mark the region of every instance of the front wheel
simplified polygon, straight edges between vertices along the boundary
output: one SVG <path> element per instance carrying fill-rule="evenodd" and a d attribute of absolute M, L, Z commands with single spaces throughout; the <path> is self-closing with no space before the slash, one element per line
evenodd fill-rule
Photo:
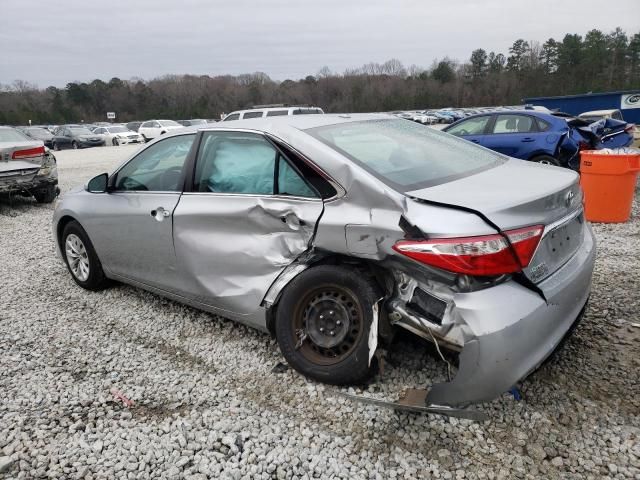
<path fill-rule="evenodd" d="M 112 145 L 115 146 L 119 146 L 119 141 L 115 136 L 112 140 Z"/>
<path fill-rule="evenodd" d="M 61 240 L 61 245 L 64 256 L 65 262 L 72 277 L 76 284 L 85 289 L 94 291 L 104 289 L 108 284 L 108 280 L 105 275 L 94 248 L 86 233 L 77 221 L 71 221 L 64 228 Z"/>
<path fill-rule="evenodd" d="M 54 151 L 60 151 L 60 148 L 58 144 L 54 142 L 52 145 Z"/>
<path fill-rule="evenodd" d="M 322 382 L 339 385 L 364 383 L 375 371 L 369 364 L 369 353 L 368 340 L 376 295 L 374 285 L 357 270 L 336 266 L 324 265 L 309 269 L 298 276 L 285 289 L 277 307 L 275 325 L 276 338 L 284 357 L 291 366 L 303 375 Z"/>
<path fill-rule="evenodd" d="M 79 148 L 78 144 L 74 141 L 73 140 L 72 144 L 71 144 L 73 149 L 77 149 Z"/>

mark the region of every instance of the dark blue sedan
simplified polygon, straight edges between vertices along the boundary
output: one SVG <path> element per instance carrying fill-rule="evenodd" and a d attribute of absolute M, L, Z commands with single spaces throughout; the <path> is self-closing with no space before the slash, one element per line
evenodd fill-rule
<path fill-rule="evenodd" d="M 511 157 L 575 169 L 579 169 L 579 151 L 587 149 L 616 148 L 628 146 L 632 143 L 634 125 L 621 121 L 610 119 L 605 119 L 595 122 L 590 122 L 570 117 L 555 116 L 550 114 L 532 110 L 504 110 L 502 111 L 475 115 L 458 121 L 446 127 L 444 131 Z"/>

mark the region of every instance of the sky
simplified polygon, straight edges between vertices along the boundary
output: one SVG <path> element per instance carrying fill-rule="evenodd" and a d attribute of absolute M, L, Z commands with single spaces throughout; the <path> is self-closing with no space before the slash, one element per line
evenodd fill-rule
<path fill-rule="evenodd" d="M 262 71 L 275 80 L 296 79 L 315 74 L 324 66 L 336 73 L 374 61 L 380 63 L 395 57 L 405 65 L 430 66 L 434 59 L 446 56 L 460 60 L 468 59 L 472 50 L 480 48 L 506 53 L 516 38 L 543 42 L 550 37 L 560 40 L 566 32 L 583 34 L 594 28 L 608 32 L 619 26 L 629 34 L 640 32 L 640 0 L 525 0 L 126 0 L 90 1 L 84 0 L 0 0 L 0 85 L 22 80 L 43 88 L 50 85 L 61 87 L 72 81 L 108 80 L 113 77 L 149 79 L 167 74 L 232 75 Z"/>

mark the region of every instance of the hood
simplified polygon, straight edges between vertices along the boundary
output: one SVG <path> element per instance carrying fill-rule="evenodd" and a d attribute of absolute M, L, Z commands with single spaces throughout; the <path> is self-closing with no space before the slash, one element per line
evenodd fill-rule
<path fill-rule="evenodd" d="M 537 224 L 549 225 L 582 205 L 582 194 L 578 181 L 579 175 L 571 170 L 514 159 L 510 159 L 506 163 L 477 174 L 436 186 L 412 191 L 404 193 L 410 197 L 463 207 L 481 212 L 502 230 Z"/>

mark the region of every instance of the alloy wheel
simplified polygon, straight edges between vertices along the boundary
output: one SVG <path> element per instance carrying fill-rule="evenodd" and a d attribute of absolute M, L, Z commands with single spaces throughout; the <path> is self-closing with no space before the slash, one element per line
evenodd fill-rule
<path fill-rule="evenodd" d="M 65 244 L 65 251 L 68 264 L 72 273 L 79 281 L 84 282 L 88 280 L 90 272 L 90 265 L 87 251 L 85 246 L 80 237 L 74 234 L 69 234 L 66 239 Z"/>

